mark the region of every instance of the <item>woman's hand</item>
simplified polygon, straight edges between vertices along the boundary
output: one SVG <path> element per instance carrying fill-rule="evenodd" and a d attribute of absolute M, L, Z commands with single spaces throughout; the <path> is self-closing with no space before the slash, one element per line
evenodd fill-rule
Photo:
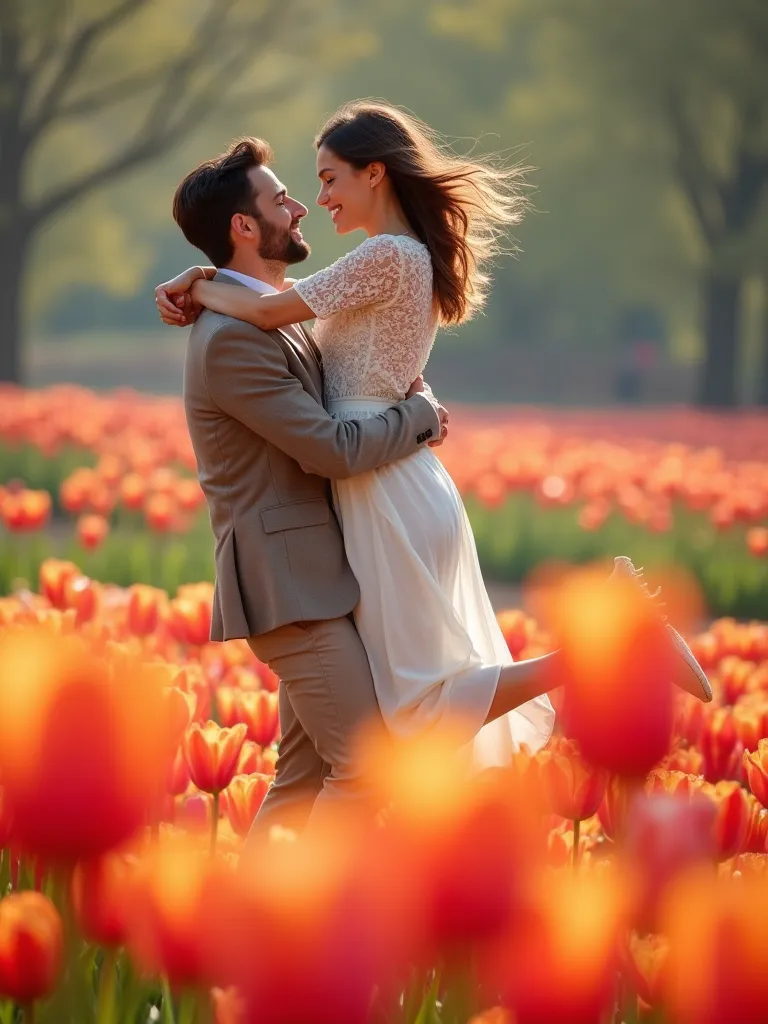
<path fill-rule="evenodd" d="M 155 290 L 155 297 L 159 315 L 163 323 L 172 326 L 188 326 L 196 321 L 203 307 L 194 301 L 191 292 L 192 286 L 196 280 L 205 279 L 206 275 L 202 267 L 192 267 L 176 277 L 158 286 Z"/>

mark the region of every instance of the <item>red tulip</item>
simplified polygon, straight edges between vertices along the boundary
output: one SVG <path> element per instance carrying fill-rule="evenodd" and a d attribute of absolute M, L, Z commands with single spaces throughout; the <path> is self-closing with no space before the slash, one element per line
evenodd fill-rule
<path fill-rule="evenodd" d="M 768 554 L 768 528 L 764 527 L 754 527 L 747 531 L 747 544 L 751 553 L 756 556 L 760 557 Z"/>
<path fill-rule="evenodd" d="M 607 780 L 606 773 L 587 764 L 579 754 L 576 744 L 562 744 L 553 752 L 544 751 L 540 756 L 542 781 L 552 812 L 570 820 L 582 820 L 596 813 L 603 799 Z"/>
<path fill-rule="evenodd" d="M 92 551 L 100 547 L 109 532 L 109 523 L 103 514 L 88 514 L 80 517 L 77 523 L 77 535 L 80 543 L 87 551 Z"/>
<path fill-rule="evenodd" d="M 67 578 L 65 585 L 65 597 L 66 607 L 74 609 L 76 613 L 76 624 L 81 625 L 92 620 L 95 616 L 98 608 L 100 588 L 98 584 L 86 576 L 78 574 Z"/>
<path fill-rule="evenodd" d="M 753 794 L 764 807 L 768 808 L 768 738 L 764 738 L 759 741 L 757 750 L 743 753 L 743 762 L 749 786 Z"/>
<path fill-rule="evenodd" d="M 184 742 L 184 749 L 188 768 L 193 782 L 198 789 L 215 795 L 227 788 L 234 776 L 241 751 L 248 731 L 243 723 L 230 728 L 222 728 L 212 721 L 207 721 L 204 726 L 194 723 L 187 732 Z"/>
<path fill-rule="evenodd" d="M 641 936 L 633 932 L 628 942 L 623 961 L 628 974 L 628 979 L 644 1004 L 654 1008 L 658 1007 L 663 997 L 665 970 L 669 952 L 669 942 L 661 936 L 649 934 Z"/>
<path fill-rule="evenodd" d="M 716 809 L 715 829 L 716 851 L 719 858 L 724 860 L 734 856 L 742 851 L 749 831 L 751 815 L 751 807 L 744 789 L 736 782 L 723 780 L 713 785 L 705 782 L 698 783 L 695 787 L 695 792 L 702 794 L 714 802 Z"/>
<path fill-rule="evenodd" d="M 263 803 L 272 781 L 270 776 L 260 774 L 236 775 L 225 791 L 227 815 L 233 830 L 236 834 L 244 838 L 248 835 L 257 813 Z"/>
<path fill-rule="evenodd" d="M 39 588 L 54 608 L 62 610 L 67 607 L 66 600 L 66 585 L 68 580 L 81 575 L 75 563 L 53 559 L 47 559 L 42 562 L 39 572 Z"/>
<path fill-rule="evenodd" d="M 238 720 L 246 724 L 249 738 L 263 747 L 269 746 L 277 736 L 279 725 L 277 694 L 262 690 L 241 692 L 236 703 Z"/>
<path fill-rule="evenodd" d="M 127 612 L 128 629 L 134 636 L 148 636 L 156 631 L 161 611 L 167 603 L 167 594 L 163 591 L 144 584 L 134 584 L 129 589 L 129 596 Z"/>
<path fill-rule="evenodd" d="M 46 997 L 54 990 L 61 967 L 63 954 L 63 929 L 61 920 L 53 904 L 40 893 L 31 890 L 6 896 L 0 902 L 0 998 L 10 999 L 24 1005 Z"/>
<path fill-rule="evenodd" d="M 704 774 L 707 781 L 714 783 L 724 779 L 734 779 L 738 777 L 741 767 L 743 747 L 739 740 L 732 716 L 729 708 L 717 708 L 707 717 L 700 743 L 705 762 Z"/>
<path fill-rule="evenodd" d="M 52 504 L 50 494 L 46 491 L 23 490 L 16 494 L 7 494 L 2 506 L 2 514 L 4 523 L 7 529 L 12 532 L 32 532 L 42 529 L 46 524 L 50 516 Z"/>

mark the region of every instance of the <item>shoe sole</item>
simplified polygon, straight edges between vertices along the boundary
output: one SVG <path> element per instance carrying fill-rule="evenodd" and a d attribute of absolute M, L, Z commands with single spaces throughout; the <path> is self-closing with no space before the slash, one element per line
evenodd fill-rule
<path fill-rule="evenodd" d="M 665 626 L 674 648 L 689 670 L 690 674 L 684 681 L 674 680 L 677 686 L 703 702 L 708 703 L 713 700 L 713 691 L 708 679 L 687 643 L 679 633 L 667 622 Z M 632 561 L 626 556 L 616 556 L 614 560 L 614 575 L 629 579 L 634 578 L 634 569 Z"/>

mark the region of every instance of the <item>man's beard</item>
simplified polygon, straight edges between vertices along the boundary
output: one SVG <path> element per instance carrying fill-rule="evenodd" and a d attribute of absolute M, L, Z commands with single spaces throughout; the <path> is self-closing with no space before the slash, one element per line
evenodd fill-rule
<path fill-rule="evenodd" d="M 287 265 L 292 265 L 302 262 L 307 259 L 311 251 L 309 244 L 304 240 L 298 241 L 289 233 L 298 226 L 298 222 L 292 225 L 286 234 L 260 216 L 257 218 L 261 234 L 261 242 L 259 254 L 263 260 L 280 263 Z"/>

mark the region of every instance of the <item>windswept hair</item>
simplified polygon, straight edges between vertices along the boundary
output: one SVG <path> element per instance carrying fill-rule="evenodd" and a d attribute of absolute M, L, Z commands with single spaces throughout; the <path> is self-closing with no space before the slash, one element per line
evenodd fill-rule
<path fill-rule="evenodd" d="M 461 324 L 484 306 L 491 281 L 489 269 L 496 256 L 511 250 L 504 243 L 509 227 L 519 223 L 528 204 L 525 195 L 524 169 L 499 157 L 463 157 L 455 154 L 442 136 L 412 114 L 383 101 L 359 100 L 344 105 L 329 119 L 315 139 L 315 148 L 325 145 L 340 159 L 361 170 L 374 161 L 384 164 L 408 223 L 430 252 L 433 266 L 434 294 L 442 325 Z"/>

